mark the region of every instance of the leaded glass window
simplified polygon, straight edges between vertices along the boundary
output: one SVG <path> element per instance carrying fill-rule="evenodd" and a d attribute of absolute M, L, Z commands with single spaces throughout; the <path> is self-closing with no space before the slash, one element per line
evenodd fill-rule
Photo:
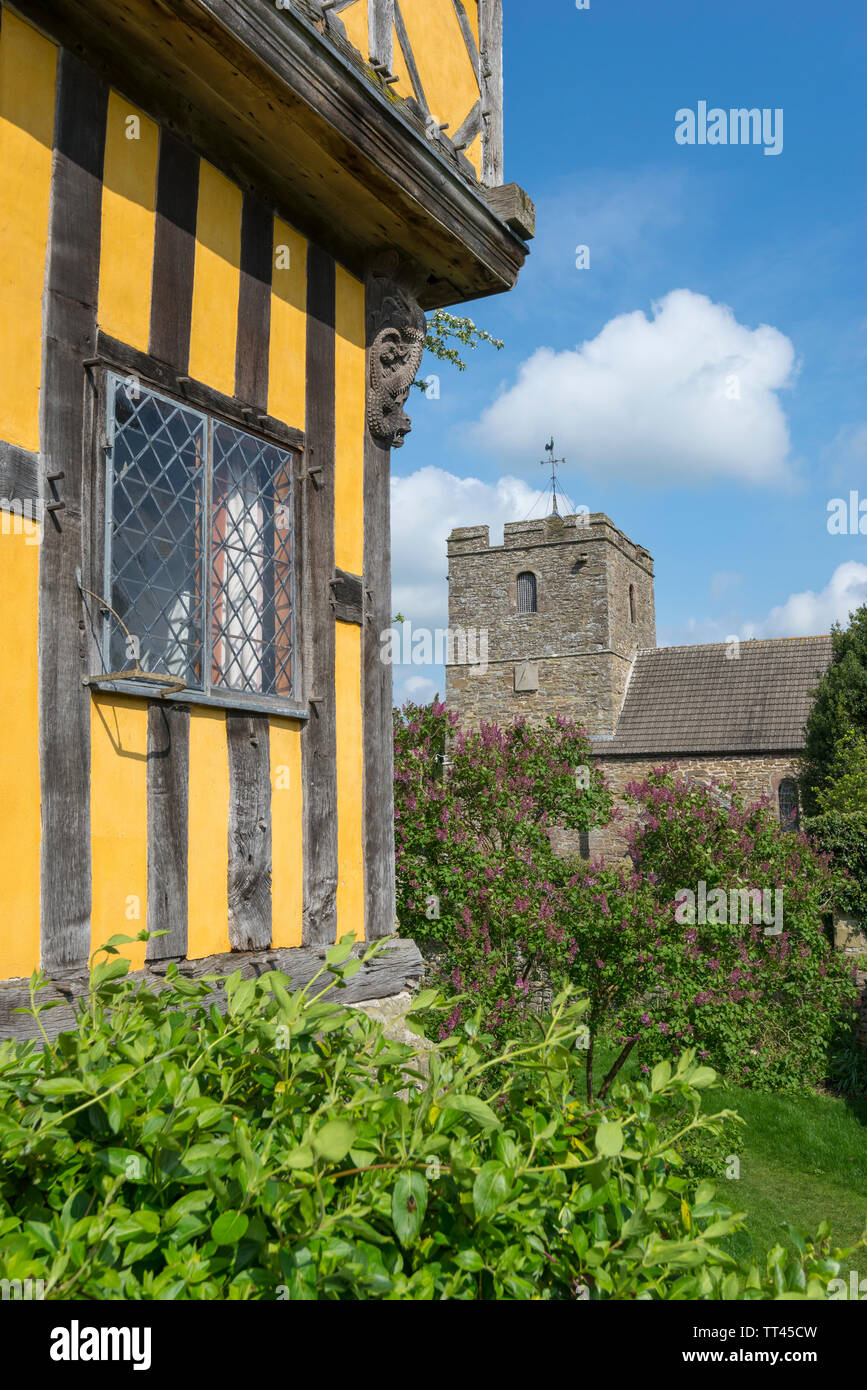
<path fill-rule="evenodd" d="M 779 814 L 781 829 L 788 831 L 797 831 L 799 822 L 798 794 L 797 785 L 794 779 L 788 778 L 781 781 L 778 791 Z"/>
<path fill-rule="evenodd" d="M 293 697 L 292 455 L 283 448 L 127 380 L 109 373 L 105 548 L 105 598 L 122 622 L 105 614 L 104 659 L 107 671 L 127 670 L 136 656 L 143 671 L 182 679 L 190 690 L 289 698 Z"/>

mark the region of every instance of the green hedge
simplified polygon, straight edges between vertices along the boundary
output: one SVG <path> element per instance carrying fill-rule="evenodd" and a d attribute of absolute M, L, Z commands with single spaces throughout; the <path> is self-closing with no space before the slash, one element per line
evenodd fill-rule
<path fill-rule="evenodd" d="M 831 855 L 835 867 L 839 872 L 837 905 L 841 911 L 853 916 L 863 925 L 867 924 L 867 813 L 828 812 L 805 820 L 802 827 L 822 851 Z"/>
<path fill-rule="evenodd" d="M 792 1255 L 777 1245 L 762 1264 L 736 1260 L 724 1244 L 743 1224 L 717 1200 L 713 1184 L 682 1177 L 681 1145 L 719 1135 L 732 1112 L 704 1113 L 701 1098 L 717 1077 L 689 1051 L 630 1084 L 617 1084 L 607 1102 L 583 1102 L 583 1051 L 575 1047 L 587 1003 L 561 995 L 533 1035 L 487 1061 L 475 1018 L 432 1050 L 391 1041 L 362 1013 L 341 1008 L 339 989 L 326 994 L 323 975 L 296 993 L 277 971 L 244 981 L 238 971 L 226 981 L 228 1013 L 220 1014 L 211 982 L 184 980 L 171 965 L 162 994 L 123 979 L 115 937 L 70 1030 L 44 1045 L 0 1043 L 0 1277 L 43 1279 L 49 1300 L 225 1300 L 826 1299 L 830 1281 L 850 1267 L 851 1251 L 833 1249 L 825 1224 Z M 347 937 L 323 962 L 345 980 L 361 966 Z M 452 1007 L 428 990 L 415 999 L 416 1017 Z M 34 1011 L 40 1011 L 39 977 L 33 977 Z"/>

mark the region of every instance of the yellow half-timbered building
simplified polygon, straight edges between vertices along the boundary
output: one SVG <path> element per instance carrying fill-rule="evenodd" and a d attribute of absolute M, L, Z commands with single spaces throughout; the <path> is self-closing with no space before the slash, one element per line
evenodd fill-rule
<path fill-rule="evenodd" d="M 272 951 L 285 965 L 351 931 L 362 941 L 393 932 L 391 673 L 380 659 L 380 634 L 390 626 L 389 455 L 410 429 L 404 406 L 421 358 L 427 310 L 510 289 L 524 260 L 533 209 L 518 187 L 503 186 L 501 0 L 484 0 L 21 0 L 0 6 L 0 609 L 5 640 L 0 658 L 0 980 L 15 981 L 40 965 L 57 980 L 80 978 L 94 949 L 114 933 L 163 932 L 126 949 L 135 968 Z"/>

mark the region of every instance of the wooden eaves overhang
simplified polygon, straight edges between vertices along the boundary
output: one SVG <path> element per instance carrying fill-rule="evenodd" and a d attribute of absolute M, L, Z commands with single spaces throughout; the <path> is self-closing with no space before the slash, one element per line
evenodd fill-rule
<path fill-rule="evenodd" d="M 114 88 L 187 139 L 242 186 L 260 194 L 300 230 L 361 276 L 376 250 L 398 250 L 425 272 L 416 297 L 427 311 L 513 288 L 528 251 L 524 240 L 504 219 L 513 205 L 525 208 L 532 219 L 532 206 L 519 189 L 484 189 L 445 137 L 432 135 L 413 103 L 400 98 L 342 37 L 342 28 L 316 0 L 286 0 L 287 7 L 278 9 L 274 0 L 17 0 L 18 9 L 100 72 Z"/>

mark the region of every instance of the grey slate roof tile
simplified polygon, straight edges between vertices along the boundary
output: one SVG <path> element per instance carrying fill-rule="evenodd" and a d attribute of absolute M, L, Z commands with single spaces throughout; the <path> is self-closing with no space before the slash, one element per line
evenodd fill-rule
<path fill-rule="evenodd" d="M 812 691 L 831 661 L 831 636 L 741 641 L 738 658 L 728 658 L 729 644 L 723 643 L 646 650 L 637 653 L 614 739 L 596 741 L 599 754 L 650 756 L 693 753 L 723 753 L 796 750 L 803 748 L 804 725 L 810 706 Z"/>

